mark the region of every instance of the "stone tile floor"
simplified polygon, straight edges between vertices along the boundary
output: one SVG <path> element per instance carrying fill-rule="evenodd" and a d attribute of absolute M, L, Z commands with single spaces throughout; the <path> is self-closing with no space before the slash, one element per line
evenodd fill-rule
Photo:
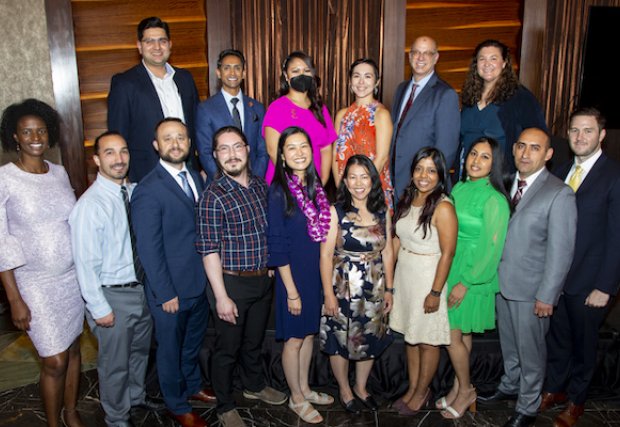
<path fill-rule="evenodd" d="M 36 354 L 26 336 L 14 330 L 7 315 L 0 316 L 0 426 L 23 427 L 42 427 L 46 425 L 39 395 L 37 380 L 39 367 Z M 438 411 L 425 409 L 413 417 L 403 417 L 389 407 L 389 402 L 383 402 L 380 411 L 376 414 L 366 412 L 359 416 L 352 416 L 343 411 L 339 404 L 318 408 L 325 419 L 323 426 L 340 427 L 350 426 L 387 427 L 422 426 L 501 426 L 512 414 L 514 403 L 504 403 L 497 406 L 481 408 L 474 414 L 468 413 L 460 420 L 444 420 Z M 99 403 L 97 374 L 95 368 L 96 342 L 87 331 L 82 338 L 83 373 L 81 379 L 79 409 L 87 427 L 105 427 L 102 410 Z M 285 405 L 274 407 L 246 400 L 239 395 L 237 400 L 241 414 L 248 426 L 257 427 L 301 426 L 310 425 L 303 422 Z M 620 427 L 620 398 L 588 401 L 586 413 L 579 422 L 579 427 Z M 164 413 L 158 414 L 136 409 L 132 416 L 135 425 L 141 427 L 172 427 L 176 424 Z M 214 427 L 220 426 L 214 408 L 207 406 L 197 406 L 196 410 Z M 553 418 L 559 411 L 553 411 L 539 416 L 535 426 L 553 426 Z M 157 394 L 157 380 L 151 376 L 148 380 L 150 393 Z M 335 396 L 336 390 L 323 390 Z"/>

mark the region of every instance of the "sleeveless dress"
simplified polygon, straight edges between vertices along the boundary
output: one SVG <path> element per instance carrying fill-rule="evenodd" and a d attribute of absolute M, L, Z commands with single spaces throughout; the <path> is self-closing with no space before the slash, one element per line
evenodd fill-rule
<path fill-rule="evenodd" d="M 504 196 L 493 188 L 488 178 L 473 181 L 459 182 L 452 191 L 458 222 L 458 237 L 456 251 L 448 278 L 448 294 L 457 283 L 461 283 L 468 288 L 461 305 L 448 309 L 449 320 L 451 329 L 458 329 L 465 333 L 495 329 L 495 303 L 496 293 L 499 292 L 498 267 L 503 250 L 510 212 L 508 202 Z"/>
<path fill-rule="evenodd" d="M 320 337 L 321 350 L 331 355 L 338 354 L 350 360 L 361 360 L 378 357 L 391 343 L 393 338 L 387 322 L 387 317 L 383 313 L 385 281 L 381 252 L 386 244 L 386 231 L 385 214 L 381 215 L 377 224 L 369 226 L 363 226 L 355 224 L 356 211 L 345 213 L 341 204 L 336 204 L 339 223 L 339 235 L 334 255 L 333 287 L 339 306 L 338 316 L 321 316 Z"/>
<path fill-rule="evenodd" d="M 44 174 L 33 174 L 25 172 L 12 163 L 0 167 L 0 272 L 13 269 L 18 289 L 31 314 L 30 328 L 27 332 L 40 357 L 48 357 L 65 351 L 82 332 L 84 317 L 84 306 L 73 261 L 70 230 L 68 218 L 76 199 L 65 169 L 61 166 L 46 162 L 50 170 Z"/>
<path fill-rule="evenodd" d="M 447 285 L 442 289 L 439 308 L 435 313 L 424 313 L 424 301 L 431 289 L 435 276 L 438 263 L 441 256 L 437 229 L 431 223 L 424 238 L 423 228 L 418 226 L 419 217 L 423 207 L 412 206 L 407 214 L 396 222 L 396 234 L 400 240 L 400 246 L 394 280 L 394 305 L 390 315 L 390 329 L 403 334 L 406 342 L 413 345 L 422 343 L 432 345 L 450 345 L 450 330 L 447 311 Z M 450 201 L 445 197 L 443 201 Z"/>
<path fill-rule="evenodd" d="M 338 173 L 342 174 L 348 160 L 352 155 L 359 154 L 367 155 L 372 161 L 376 156 L 376 139 L 375 116 L 376 112 L 379 107 L 384 107 L 379 102 L 375 101 L 367 105 L 359 105 L 354 103 L 348 108 L 343 117 L 338 132 L 338 138 L 336 141 L 336 162 L 338 166 Z M 387 161 L 382 170 L 379 172 L 382 186 L 385 196 L 387 206 L 393 211 L 393 188 L 391 180 Z"/>

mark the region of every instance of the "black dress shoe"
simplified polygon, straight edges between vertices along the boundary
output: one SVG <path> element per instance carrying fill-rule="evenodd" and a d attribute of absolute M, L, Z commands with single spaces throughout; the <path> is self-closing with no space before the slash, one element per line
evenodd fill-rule
<path fill-rule="evenodd" d="M 358 415 L 361 413 L 361 409 L 362 409 L 360 405 L 355 397 L 353 398 L 349 401 L 345 403 L 342 399 L 343 398 L 339 397 L 339 401 L 341 405 L 345 410 L 345 411 L 350 413 L 353 414 Z"/>
<path fill-rule="evenodd" d="M 477 397 L 477 401 L 482 404 L 491 403 L 496 403 L 502 401 L 512 400 L 516 400 L 518 396 L 515 394 L 507 394 L 497 389 L 495 392 L 489 395 L 480 395 Z"/>
<path fill-rule="evenodd" d="M 135 406 L 135 407 L 143 409 L 148 411 L 157 412 L 165 410 L 166 406 L 162 399 L 148 396 L 146 396 L 144 402 Z"/>
<path fill-rule="evenodd" d="M 379 405 L 371 394 L 368 394 L 366 398 L 364 399 L 363 399 L 358 395 L 354 392 L 353 391 L 354 396 L 367 408 L 372 411 L 378 411 L 379 407 Z"/>
<path fill-rule="evenodd" d="M 534 426 L 536 418 L 536 416 L 530 416 L 516 412 L 515 412 L 511 418 L 505 423 L 503 427 L 525 427 Z"/>

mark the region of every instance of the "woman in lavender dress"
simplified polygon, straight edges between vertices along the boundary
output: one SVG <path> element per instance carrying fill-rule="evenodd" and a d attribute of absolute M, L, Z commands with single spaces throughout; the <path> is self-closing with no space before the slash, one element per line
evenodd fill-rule
<path fill-rule="evenodd" d="M 28 333 L 41 359 L 40 388 L 49 427 L 59 426 L 63 405 L 62 418 L 64 424 L 73 427 L 84 427 L 76 410 L 80 370 L 80 352 L 79 341 L 84 319 L 84 307 L 73 264 L 68 217 L 75 202 L 75 197 L 64 168 L 43 160 L 44 152 L 59 141 L 59 118 L 57 112 L 41 101 L 31 99 L 9 106 L 2 115 L 0 134 L 3 150 L 18 152 L 17 160 L 0 168 L 0 276 L 10 304 L 12 319 L 16 327 Z"/>

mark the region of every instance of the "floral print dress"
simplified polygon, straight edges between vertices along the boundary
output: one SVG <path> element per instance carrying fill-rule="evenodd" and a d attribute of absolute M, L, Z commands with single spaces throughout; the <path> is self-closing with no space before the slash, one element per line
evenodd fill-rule
<path fill-rule="evenodd" d="M 345 213 L 342 205 L 338 204 L 335 207 L 338 215 L 340 232 L 334 255 L 333 287 L 339 306 L 338 316 L 321 316 L 320 336 L 321 350 L 331 355 L 338 354 L 350 360 L 363 360 L 377 357 L 391 344 L 393 337 L 389 328 L 387 315 L 383 315 L 385 279 L 381 252 L 386 244 L 386 232 L 385 214 L 379 215 L 377 224 L 369 226 L 356 225 L 357 214 L 355 210 Z"/>

